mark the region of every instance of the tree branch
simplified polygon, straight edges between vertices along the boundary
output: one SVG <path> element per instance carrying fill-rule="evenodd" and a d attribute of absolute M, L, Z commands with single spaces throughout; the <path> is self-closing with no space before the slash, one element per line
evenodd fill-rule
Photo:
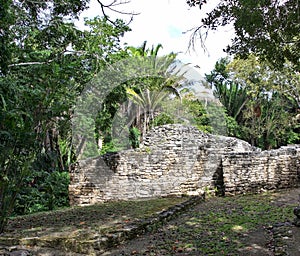
<path fill-rule="evenodd" d="M 204 26 L 198 26 L 200 27 L 193 28 L 188 30 L 182 33 L 184 33 L 185 34 L 191 32 L 193 33 L 191 35 L 189 41 L 188 49 L 192 49 L 195 50 L 195 41 L 196 43 L 197 39 L 200 39 L 200 43 L 202 50 L 203 48 L 204 53 L 208 53 L 208 48 L 207 50 L 206 44 L 205 42 L 208 36 L 209 29 L 205 29 L 207 30 L 204 32 L 202 31 L 203 27 Z"/>
<path fill-rule="evenodd" d="M 129 15 L 131 16 L 130 21 L 125 25 L 129 25 L 133 19 L 133 16 L 138 15 L 141 13 L 127 12 L 118 10 L 114 7 L 130 3 L 130 0 L 124 0 L 126 1 L 118 0 L 114 0 L 109 4 L 103 4 L 101 0 L 97 0 L 97 1 L 100 5 L 101 11 L 105 19 L 113 25 L 116 26 L 118 26 L 115 21 L 111 20 L 108 15 L 106 11 L 108 10 L 122 15 Z"/>
<path fill-rule="evenodd" d="M 50 63 L 54 61 L 54 60 L 55 59 L 44 62 L 24 62 L 12 64 L 8 65 L 8 67 L 24 66 L 33 65 L 42 65 Z"/>
<path fill-rule="evenodd" d="M 191 34 L 188 47 L 189 51 L 190 49 L 195 50 L 195 44 L 198 39 L 200 40 L 200 44 L 203 51 L 209 55 L 209 52 L 207 47 L 206 46 L 206 40 L 210 30 L 216 30 L 209 25 L 203 24 L 202 20 L 202 25 L 192 28 L 182 33 L 184 33 L 184 34 L 192 32 L 191 33 Z M 197 6 L 198 4 L 199 9 L 202 11 L 201 9 L 203 5 L 207 4 L 207 0 L 186 0 L 186 3 L 191 7 Z M 221 7 L 223 3 L 223 1 L 219 1 L 219 3 L 217 3 L 213 9 L 214 10 Z M 207 17 L 208 13 L 206 13 Z"/>

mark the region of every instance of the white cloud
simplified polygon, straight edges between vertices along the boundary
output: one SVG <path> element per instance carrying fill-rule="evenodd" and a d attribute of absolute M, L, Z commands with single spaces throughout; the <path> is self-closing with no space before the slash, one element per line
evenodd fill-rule
<path fill-rule="evenodd" d="M 217 0 L 212 0 L 208 2 L 211 4 L 205 7 L 207 8 L 200 11 L 199 8 L 189 8 L 184 0 L 132 0 L 128 5 L 120 6 L 120 10 L 139 13 L 139 15 L 134 16 L 133 21 L 130 25 L 131 32 L 126 33 L 122 41 L 133 46 L 139 46 L 146 40 L 150 48 L 153 45 L 162 44 L 163 48 L 159 53 L 164 54 L 172 52 L 179 52 L 178 58 L 184 62 L 189 62 L 200 66 L 200 73 L 204 74 L 212 70 L 216 61 L 221 57 L 227 56 L 222 50 L 230 43 L 230 39 L 233 35 L 232 30 L 223 30 L 215 32 L 210 32 L 206 42 L 208 53 L 204 53 L 199 41 L 197 42 L 195 51 L 187 52 L 191 33 L 184 34 L 179 32 L 184 32 L 200 24 L 198 22 L 217 2 Z M 91 0 L 91 8 L 83 13 L 81 17 L 93 17 L 101 14 L 101 10 L 99 5 L 95 0 Z M 129 18 L 116 15 L 114 12 L 109 14 L 114 18 Z"/>

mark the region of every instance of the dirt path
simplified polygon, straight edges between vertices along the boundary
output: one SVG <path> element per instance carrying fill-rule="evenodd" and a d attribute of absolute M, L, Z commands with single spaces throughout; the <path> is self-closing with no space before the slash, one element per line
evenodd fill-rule
<path fill-rule="evenodd" d="M 176 233 L 175 236 L 171 233 L 175 231 L 174 227 L 182 228 L 181 232 L 186 232 L 187 236 L 190 236 L 191 244 L 195 241 L 195 234 L 190 230 L 183 230 L 187 227 L 186 223 L 192 220 L 195 212 L 205 211 L 205 208 L 215 201 L 211 201 L 198 205 L 187 213 L 182 215 L 168 223 L 154 232 L 150 232 L 123 245 L 102 255 L 155 255 L 159 256 L 168 255 L 229 255 L 256 256 L 287 255 L 296 256 L 300 255 L 300 228 L 294 227 L 291 223 L 293 219 L 285 220 L 283 218 L 282 223 L 274 223 L 274 226 L 269 227 L 261 226 L 254 231 L 241 233 L 240 237 L 232 241 L 228 239 L 228 245 L 234 243 L 239 247 L 234 254 L 228 254 L 222 251 L 218 254 L 208 254 L 202 251 L 201 248 L 189 247 L 181 248 L 180 241 L 176 241 Z M 270 204 L 276 207 L 294 206 L 299 204 L 300 188 L 287 191 L 282 191 L 272 194 Z M 171 254 L 169 250 L 164 249 L 168 246 L 172 246 L 174 250 Z M 207 240 L 207 246 L 210 246 L 210 242 Z M 232 207 L 238 207 L 233 204 Z M 206 244 L 201 245 L 206 247 Z"/>

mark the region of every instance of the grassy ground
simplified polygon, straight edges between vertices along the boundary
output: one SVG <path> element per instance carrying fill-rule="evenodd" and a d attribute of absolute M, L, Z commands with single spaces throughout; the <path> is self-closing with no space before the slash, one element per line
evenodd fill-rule
<path fill-rule="evenodd" d="M 295 200 L 290 200 L 281 193 L 263 193 L 265 194 L 218 198 L 212 198 L 201 204 L 165 225 L 155 232 L 131 242 L 107 254 L 108 255 L 228 255 L 272 255 L 268 249 L 272 242 L 268 236 L 268 231 L 271 226 L 277 223 L 282 223 L 293 220 L 293 209 L 295 205 Z"/>
<path fill-rule="evenodd" d="M 238 196 L 234 197 L 210 198 L 185 212 L 151 232 L 124 244 L 113 250 L 104 255 L 225 255 L 268 255 L 268 243 L 272 241 L 267 238 L 269 227 L 277 223 L 282 223 L 293 220 L 293 209 L 297 204 L 299 190 L 294 190 L 291 195 L 289 191 L 277 193 L 266 193 L 255 195 Z M 0 238 L 0 245 L 7 237 L 22 238 L 38 237 L 40 238 L 53 236 L 60 240 L 62 237 L 87 239 L 90 234 L 102 234 L 120 229 L 123 225 L 129 225 L 139 220 L 150 216 L 171 206 L 186 200 L 186 198 L 167 198 L 143 201 L 123 201 L 84 207 L 71 208 L 53 212 L 37 214 L 10 219 L 7 232 Z M 89 251 L 81 250 L 84 255 L 96 255 Z M 51 247 L 53 244 L 46 243 L 45 246 Z"/>
<path fill-rule="evenodd" d="M 148 217 L 171 206 L 186 200 L 186 198 L 173 197 L 175 198 L 164 198 L 148 200 L 130 201 L 120 201 L 81 207 L 73 207 L 50 212 L 45 212 L 12 218 L 9 222 L 6 230 L 6 234 L 27 235 L 35 233 L 43 234 L 48 232 L 75 231 L 81 229 L 85 229 L 90 228 L 97 229 L 101 232 L 116 229 L 124 224 Z"/>
<path fill-rule="evenodd" d="M 109 247 L 110 241 L 109 237 L 129 226 L 146 219 L 153 215 L 179 203 L 186 201 L 188 198 L 182 198 L 174 197 L 172 198 L 164 198 L 148 200 L 110 202 L 91 206 L 68 208 L 50 212 L 45 212 L 12 218 L 9 222 L 5 233 L 0 236 L 0 248 L 4 246 L 22 246 L 30 250 L 34 247 L 43 247 L 59 249 L 63 251 L 74 251 L 91 255 L 95 247 L 99 247 L 95 250 L 101 251 L 104 248 Z"/>

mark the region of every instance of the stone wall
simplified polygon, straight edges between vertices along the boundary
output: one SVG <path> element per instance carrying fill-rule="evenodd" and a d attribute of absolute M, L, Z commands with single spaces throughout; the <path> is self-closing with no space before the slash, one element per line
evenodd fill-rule
<path fill-rule="evenodd" d="M 202 133 L 197 128 L 180 125 L 167 125 L 154 128 L 148 133 L 139 149 L 122 151 L 114 154 L 108 154 L 102 157 L 88 159 L 80 162 L 78 167 L 71 174 L 71 182 L 69 188 L 71 205 L 79 205 L 90 204 L 110 200 L 144 198 L 177 195 L 195 195 L 200 194 L 207 190 L 217 190 L 230 194 L 256 190 L 263 188 L 283 187 L 294 186 L 297 180 L 297 171 L 299 171 L 299 147 L 289 147 L 274 151 L 261 152 L 246 142 L 239 139 Z"/>
<path fill-rule="evenodd" d="M 227 195 L 244 193 L 249 192 L 258 192 L 261 190 L 267 190 L 294 187 L 298 185 L 300 170 L 300 145 L 282 147 L 276 150 L 264 151 L 260 153 L 256 152 L 230 153 L 223 156 L 222 160 L 222 164 L 224 183 L 224 190 Z"/>

